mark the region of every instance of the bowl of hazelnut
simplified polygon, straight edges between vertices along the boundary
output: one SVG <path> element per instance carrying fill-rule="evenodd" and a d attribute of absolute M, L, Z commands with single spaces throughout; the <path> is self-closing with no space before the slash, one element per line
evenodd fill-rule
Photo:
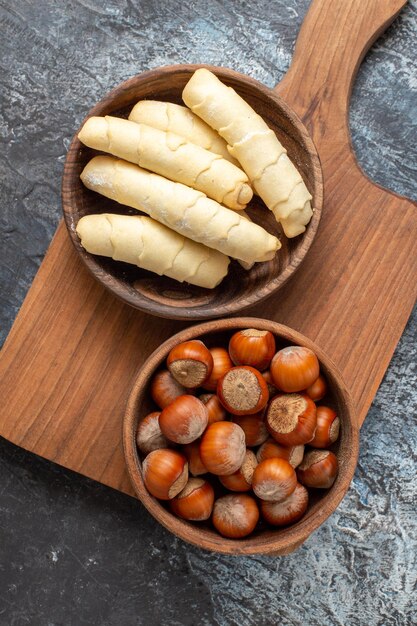
<path fill-rule="evenodd" d="M 333 513 L 344 496 L 352 479 L 358 456 L 359 432 L 350 395 L 335 365 L 321 349 L 301 334 L 283 325 L 268 320 L 247 317 L 211 321 L 188 328 L 171 337 L 152 353 L 136 376 L 127 405 L 123 427 L 124 453 L 132 484 L 139 499 L 159 522 L 178 537 L 204 549 L 230 554 L 258 554 L 285 555 L 296 549 Z"/>

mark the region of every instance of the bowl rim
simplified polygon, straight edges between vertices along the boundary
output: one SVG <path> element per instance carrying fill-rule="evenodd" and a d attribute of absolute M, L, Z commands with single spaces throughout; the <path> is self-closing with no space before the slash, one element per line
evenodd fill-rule
<path fill-rule="evenodd" d="M 291 107 L 272 89 L 253 78 L 225 67 L 202 64 L 175 64 L 155 68 L 138 74 L 118 84 L 91 108 L 73 137 L 69 146 L 64 166 L 61 189 L 61 200 L 64 218 L 70 238 L 81 260 L 96 280 L 114 295 L 134 308 L 159 317 L 182 320 L 197 320 L 212 319 L 239 313 L 261 302 L 283 287 L 296 271 L 304 260 L 316 235 L 321 217 L 323 204 L 323 174 L 319 155 L 312 138 L 304 124 Z M 76 223 L 73 210 L 75 182 L 75 164 L 82 146 L 77 135 L 89 117 L 102 114 L 102 109 L 115 98 L 138 83 L 148 81 L 162 75 L 187 72 L 191 73 L 200 68 L 205 68 L 211 70 L 222 79 L 233 78 L 251 85 L 259 91 L 265 98 L 273 101 L 274 105 L 281 109 L 301 135 L 312 162 L 315 190 L 313 215 L 306 231 L 302 236 L 302 243 L 295 259 L 277 276 L 271 279 L 267 284 L 237 298 L 218 305 L 212 304 L 208 306 L 203 304 L 190 308 L 178 307 L 148 298 L 139 292 L 133 293 L 117 278 L 102 268 L 97 261 L 95 256 L 89 253 L 83 248 L 76 232 Z"/>
<path fill-rule="evenodd" d="M 231 555 L 277 555 L 290 553 L 300 545 L 335 511 L 348 489 L 355 471 L 359 450 L 359 429 L 353 401 L 338 369 L 328 356 L 312 341 L 297 331 L 274 321 L 253 317 L 243 317 L 209 321 L 188 327 L 172 336 L 158 347 L 147 359 L 136 375 L 129 397 L 124 415 L 122 436 L 124 456 L 131 481 L 137 497 L 158 522 L 175 535 L 185 541 L 203 549 Z M 262 543 L 257 536 L 236 540 L 208 534 L 203 538 L 204 528 L 176 517 L 166 509 L 157 499 L 150 495 L 143 483 L 140 460 L 137 451 L 135 439 L 137 413 L 151 376 L 164 361 L 168 353 L 176 344 L 205 334 L 236 330 L 251 327 L 271 331 L 277 336 L 293 343 L 307 347 L 315 351 L 326 375 L 331 377 L 336 389 L 339 401 L 344 405 L 343 433 L 344 449 L 349 448 L 350 452 L 346 460 L 343 454 L 338 476 L 335 483 L 321 500 L 322 506 L 314 514 L 285 529 L 277 529 L 276 538 L 268 538 Z"/>

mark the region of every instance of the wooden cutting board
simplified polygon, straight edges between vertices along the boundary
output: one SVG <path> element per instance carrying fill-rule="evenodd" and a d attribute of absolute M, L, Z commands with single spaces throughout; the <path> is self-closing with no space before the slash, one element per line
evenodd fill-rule
<path fill-rule="evenodd" d="M 366 50 L 399 12 L 406 0 L 314 0 L 301 30 L 290 70 L 277 89 L 303 120 L 316 143 L 324 171 L 325 203 L 320 229 L 306 261 L 288 285 L 268 301 L 251 310 L 250 314 L 282 322 L 304 333 L 319 344 L 339 366 L 351 391 L 362 423 L 405 326 L 417 294 L 417 205 L 372 183 L 359 168 L 352 151 L 348 127 L 348 104 L 353 79 Z M 121 444 L 121 423 L 126 401 L 134 374 L 155 347 L 187 324 L 154 318 L 123 305 L 94 282 L 78 258 L 61 223 L 6 342 L 0 358 L 1 435 L 19 446 L 126 493 L 133 493 L 125 469 Z"/>

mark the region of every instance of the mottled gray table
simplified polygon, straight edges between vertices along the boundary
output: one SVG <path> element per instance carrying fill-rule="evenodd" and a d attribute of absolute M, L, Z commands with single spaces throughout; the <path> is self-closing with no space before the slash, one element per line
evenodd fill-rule
<path fill-rule="evenodd" d="M 0 441 L 0 626 L 189 625 L 381 625 L 410 625 L 417 622 L 412 596 L 416 591 L 416 489 L 417 313 L 413 314 L 363 428 L 360 460 L 350 492 L 336 513 L 297 553 L 283 558 L 232 558 L 204 553 L 177 540 L 155 523 L 138 502 L 41 460 L 4 441 Z M 169 63 L 203 62 L 229 66 L 273 86 L 289 67 L 294 41 L 308 5 L 307 0 L 210 2 L 196 0 L 189 2 L 111 0 L 48 1 L 0 0 L 1 45 L 0 178 L 0 339 L 5 338 L 60 218 L 60 179 L 69 139 L 92 104 L 117 83 L 142 70 Z M 397 192 L 416 198 L 417 0 L 413 0 L 364 61 L 352 96 L 351 123 L 354 146 L 363 168 L 374 179 Z"/>

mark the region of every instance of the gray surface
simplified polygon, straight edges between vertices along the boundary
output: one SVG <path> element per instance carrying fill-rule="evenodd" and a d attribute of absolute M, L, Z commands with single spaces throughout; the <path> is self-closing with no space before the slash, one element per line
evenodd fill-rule
<path fill-rule="evenodd" d="M 410 625 L 417 622 L 412 601 L 416 578 L 416 491 L 417 311 L 410 321 L 363 428 L 360 461 L 351 490 L 337 512 L 296 554 L 283 558 L 232 558 L 204 553 L 177 540 L 156 524 L 137 502 L 0 441 L 0 625 L 188 625 L 357 625 Z M 137 72 L 163 64 L 187 62 L 205 62 L 233 67 L 273 86 L 288 68 L 296 35 L 308 4 L 306 0 L 213 2 L 145 2 L 81 0 L 77 2 L 0 0 L 1 41 L 0 74 L 0 210 L 0 331 L 4 340 L 47 247 L 60 215 L 60 178 L 69 138 L 92 104 L 114 85 Z M 355 86 L 351 111 L 352 134 L 357 155 L 366 172 L 379 183 L 412 197 L 417 197 L 416 105 L 417 0 L 413 1 L 365 59 Z"/>

